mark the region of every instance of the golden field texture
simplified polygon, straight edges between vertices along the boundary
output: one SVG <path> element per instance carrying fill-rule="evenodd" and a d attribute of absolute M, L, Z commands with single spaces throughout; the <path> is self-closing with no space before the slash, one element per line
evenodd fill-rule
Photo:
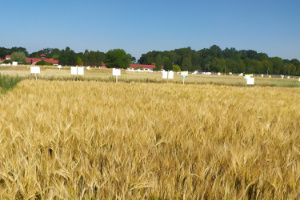
<path fill-rule="evenodd" d="M 126 83 L 78 82 L 23 80 L 13 90 L 0 97 L 0 199 L 295 199 L 300 198 L 300 95 L 299 88 L 240 87 L 201 85 Z"/>

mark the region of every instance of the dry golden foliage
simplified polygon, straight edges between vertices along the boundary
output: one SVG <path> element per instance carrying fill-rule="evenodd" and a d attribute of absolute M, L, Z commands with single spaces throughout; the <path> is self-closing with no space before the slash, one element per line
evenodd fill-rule
<path fill-rule="evenodd" d="M 0 97 L 0 199 L 186 199 L 293 199 L 300 198 L 300 95 L 299 88 L 247 88 L 226 86 L 130 83 L 70 82 L 25 80 L 20 83 L 15 89 Z"/>

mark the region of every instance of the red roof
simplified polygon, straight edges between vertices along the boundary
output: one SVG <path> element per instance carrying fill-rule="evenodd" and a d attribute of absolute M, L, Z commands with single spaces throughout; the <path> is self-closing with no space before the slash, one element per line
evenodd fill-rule
<path fill-rule="evenodd" d="M 11 55 L 6 55 L 5 58 L 8 59 L 6 58 L 11 58 Z"/>
<path fill-rule="evenodd" d="M 154 65 L 139 64 L 138 64 L 130 64 L 129 68 L 140 68 L 149 69 L 153 69 L 157 67 Z M 102 63 L 102 67 L 106 67 L 105 63 L 103 61 Z M 163 66 L 161 66 L 161 69 L 163 69 Z"/>
<path fill-rule="evenodd" d="M 42 58 L 26 58 L 26 62 L 29 63 L 35 63 L 42 60 L 40 59 Z M 44 59 L 44 61 L 50 63 L 54 64 L 58 64 L 58 60 Z"/>
<path fill-rule="evenodd" d="M 130 68 L 140 68 L 149 69 L 153 69 L 157 67 L 155 65 L 151 65 L 139 64 L 130 64 Z"/>
<path fill-rule="evenodd" d="M 5 60 L 0 58 L 0 62 L 5 61 Z"/>
<path fill-rule="evenodd" d="M 44 61 L 50 63 L 54 64 L 58 64 L 58 60 L 46 59 L 44 59 Z"/>
<path fill-rule="evenodd" d="M 43 57 L 47 56 L 44 54 L 39 55 L 42 57 Z"/>

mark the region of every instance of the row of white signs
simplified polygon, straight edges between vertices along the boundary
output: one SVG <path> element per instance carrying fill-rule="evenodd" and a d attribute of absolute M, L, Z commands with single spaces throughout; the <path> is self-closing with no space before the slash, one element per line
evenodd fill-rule
<path fill-rule="evenodd" d="M 84 75 L 84 67 L 71 67 L 71 75 Z M 173 79 L 174 77 L 174 72 L 172 71 L 166 72 L 168 71 L 163 71 L 162 74 L 162 78 L 165 79 Z M 251 76 L 245 76 L 244 79 L 246 80 L 246 84 L 249 85 L 254 85 L 254 78 L 251 78 Z M 38 74 L 40 73 L 40 67 L 31 67 L 31 73 Z M 119 76 L 121 75 L 121 71 L 122 70 L 113 68 L 113 72 L 112 70 L 114 76 Z M 182 71 L 181 74 L 182 77 L 186 77 L 188 76 L 188 72 L 186 71 Z M 299 77 L 299 81 L 300 83 L 300 79 Z"/>
<path fill-rule="evenodd" d="M 168 71 L 163 71 L 162 74 L 162 78 L 165 79 L 173 79 L 174 77 L 174 73 L 175 72 L 171 71 L 166 72 Z M 188 71 L 182 71 L 181 73 L 181 77 L 187 77 L 188 75 Z"/>
<path fill-rule="evenodd" d="M 84 75 L 84 67 L 71 67 L 71 75 Z M 31 71 L 31 73 L 38 74 L 40 73 L 40 67 L 30 67 Z M 119 69 L 113 69 L 113 75 L 120 76 L 121 74 L 121 70 Z"/>

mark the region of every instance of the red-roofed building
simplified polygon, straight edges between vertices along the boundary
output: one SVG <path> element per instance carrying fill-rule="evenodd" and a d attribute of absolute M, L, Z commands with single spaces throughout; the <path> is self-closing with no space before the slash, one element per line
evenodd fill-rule
<path fill-rule="evenodd" d="M 40 57 L 43 61 L 46 57 L 46 55 L 45 54 L 41 54 Z"/>
<path fill-rule="evenodd" d="M 138 64 L 130 64 L 129 69 L 132 70 L 137 69 L 135 68 L 145 69 L 152 70 L 156 68 L 156 66 L 154 65 Z M 106 68 L 106 66 L 104 62 L 102 62 L 102 66 L 100 67 L 105 68 Z M 160 68 L 163 69 L 163 66 Z"/>
<path fill-rule="evenodd" d="M 30 63 L 30 64 L 34 65 L 39 61 L 44 60 L 46 62 L 51 63 L 55 65 L 58 65 L 58 62 L 60 61 L 56 60 L 45 58 L 46 56 L 45 54 L 41 54 L 40 57 L 41 58 L 26 58 L 26 63 Z M 11 59 L 11 55 L 6 55 L 5 59 L 8 60 L 10 60 Z"/>
<path fill-rule="evenodd" d="M 138 68 L 152 70 L 156 68 L 156 66 L 155 65 L 151 65 L 139 64 L 130 64 L 129 69 L 133 70 L 134 69 Z M 163 66 L 161 66 L 161 69 L 163 69 Z"/>
<path fill-rule="evenodd" d="M 39 58 L 26 58 L 26 62 L 31 64 L 34 65 L 38 62 L 42 60 L 44 60 L 46 62 L 51 63 L 55 65 L 59 64 L 58 63 L 58 60 L 49 59 L 43 58 L 45 59 Z"/>

